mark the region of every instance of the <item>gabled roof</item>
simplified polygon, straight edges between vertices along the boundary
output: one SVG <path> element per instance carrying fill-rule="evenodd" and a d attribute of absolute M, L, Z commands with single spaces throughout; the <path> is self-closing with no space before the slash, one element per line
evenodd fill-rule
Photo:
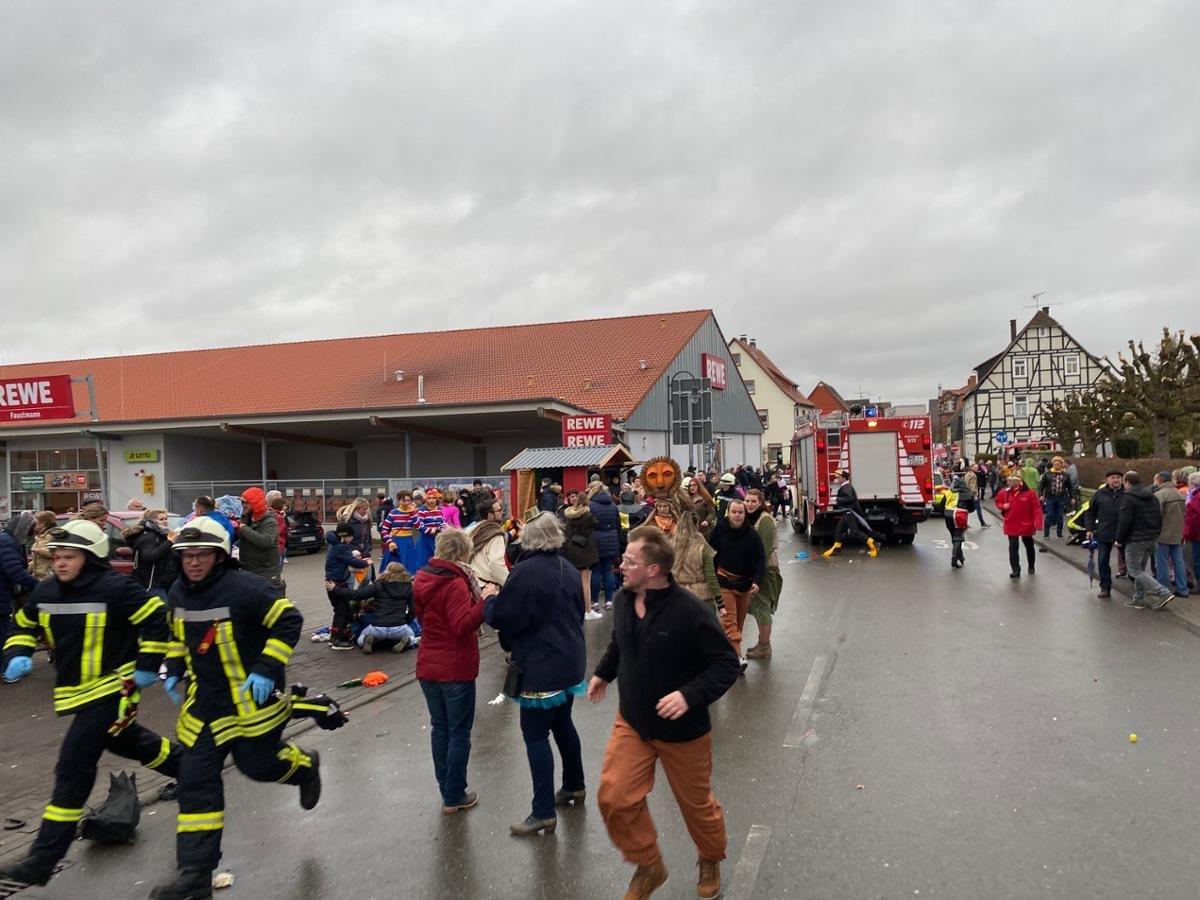
<path fill-rule="evenodd" d="M 1009 353 L 1031 327 L 1039 326 L 1056 327 L 1087 356 L 1098 366 L 1103 366 L 1102 362 L 1092 354 L 1078 341 L 1055 319 L 1050 315 L 1047 307 L 1038 310 L 1025 326 L 1019 330 L 1004 350 L 981 363 L 975 369 L 978 377 L 977 382 L 964 394 L 964 398 L 970 394 L 976 392 L 1002 359 Z"/>
<path fill-rule="evenodd" d="M 798 384 L 787 377 L 761 349 L 740 338 L 736 338 L 731 342 L 738 347 L 741 352 L 752 358 L 782 392 L 795 404 L 808 407 L 815 408 L 816 404 L 809 400 L 799 389 Z"/>
<path fill-rule="evenodd" d="M 556 399 L 584 410 L 627 418 L 711 314 L 707 309 L 615 318 L 295 342 L 0 366 L 0 379 L 59 374 L 94 376 L 100 422 L 115 423 L 382 409 L 398 409 Z M 0 425 L 0 432 L 50 424 L 39 421 Z M 86 387 L 75 385 L 76 410 L 87 408 Z M 417 403 L 418 378 L 423 373 L 425 404 Z M 396 381 L 395 370 L 405 371 L 404 381 Z"/>
<path fill-rule="evenodd" d="M 502 472 L 525 469 L 584 467 L 604 468 L 614 464 L 623 465 L 634 461 L 630 451 L 622 444 L 618 444 L 593 447 L 567 447 L 527 448 L 500 467 Z"/>
<path fill-rule="evenodd" d="M 823 412 L 831 412 L 838 411 L 847 412 L 849 407 L 844 398 L 831 386 L 821 380 L 809 394 L 810 400 Z M 832 402 L 828 404 L 822 401 L 826 397 Z"/>

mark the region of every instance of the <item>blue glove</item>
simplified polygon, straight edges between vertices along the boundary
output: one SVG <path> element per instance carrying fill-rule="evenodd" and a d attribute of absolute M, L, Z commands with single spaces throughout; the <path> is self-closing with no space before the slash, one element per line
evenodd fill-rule
<path fill-rule="evenodd" d="M 174 704 L 179 705 L 182 701 L 182 697 L 175 692 L 175 687 L 179 684 L 181 680 L 179 676 L 169 675 L 166 679 L 163 687 Z"/>
<path fill-rule="evenodd" d="M 24 656 L 15 656 L 10 661 L 4 673 L 4 681 L 10 683 L 14 683 L 32 671 L 33 664 L 32 657 Z"/>
<path fill-rule="evenodd" d="M 158 682 L 158 673 L 144 670 L 136 670 L 133 674 L 133 680 L 138 690 L 140 691 L 152 686 Z"/>
<path fill-rule="evenodd" d="M 249 693 L 253 698 L 256 704 L 260 706 L 265 703 L 275 689 L 275 683 L 273 679 L 257 673 L 251 673 L 241 688 L 243 693 Z"/>

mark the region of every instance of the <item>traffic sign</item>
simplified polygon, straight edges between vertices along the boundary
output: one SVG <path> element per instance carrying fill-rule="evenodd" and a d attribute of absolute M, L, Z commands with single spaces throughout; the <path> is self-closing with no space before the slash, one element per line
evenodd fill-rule
<path fill-rule="evenodd" d="M 1000 444 L 1007 444 L 1009 437 L 1005 431 L 999 431 L 994 436 L 995 443 Z"/>

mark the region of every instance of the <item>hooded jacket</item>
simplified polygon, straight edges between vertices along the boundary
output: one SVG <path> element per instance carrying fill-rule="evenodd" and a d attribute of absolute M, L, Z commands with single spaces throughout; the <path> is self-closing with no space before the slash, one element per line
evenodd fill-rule
<path fill-rule="evenodd" d="M 618 509 L 611 496 L 606 490 L 598 490 L 589 502 L 589 508 L 595 519 L 596 524 L 594 529 L 598 555 L 599 558 L 615 558 L 620 555 L 620 517 Z"/>
<path fill-rule="evenodd" d="M 1025 485 L 1015 490 L 1010 487 L 1001 492 L 1002 497 L 997 497 L 997 505 L 1004 511 L 1004 532 L 1007 537 L 1031 537 L 1044 526 L 1044 518 L 1040 500 L 1036 492 Z"/>
<path fill-rule="evenodd" d="M 440 682 L 472 682 L 478 677 L 480 660 L 477 631 L 483 620 L 484 605 L 476 594 L 468 571 L 458 564 L 434 557 L 417 573 L 413 583 L 414 610 L 423 627 L 415 674 L 418 680 Z"/>
<path fill-rule="evenodd" d="M 145 520 L 140 524 L 124 530 L 123 536 L 134 552 L 135 567 L 133 577 L 141 585 L 147 588 L 169 589 L 179 572 L 178 561 L 173 552 L 173 544 L 156 522 Z"/>
<path fill-rule="evenodd" d="M 25 513 L 12 518 L 0 534 L 0 605 L 0 624 L 7 620 L 8 614 L 12 607 L 13 595 L 20 593 L 27 593 L 33 590 L 39 583 L 26 569 L 25 549 L 16 536 L 21 525 L 21 520 Z M 28 516 L 31 524 L 34 517 Z"/>
<path fill-rule="evenodd" d="M 1152 491 L 1145 485 L 1138 484 L 1126 486 L 1121 501 L 1118 523 L 1116 541 L 1122 545 L 1134 542 L 1146 542 L 1157 541 L 1162 528 L 1162 514 L 1159 504 Z"/>
<path fill-rule="evenodd" d="M 1183 527 L 1186 508 L 1186 502 L 1184 497 L 1173 484 L 1168 483 L 1163 485 L 1154 493 L 1160 507 L 1162 520 L 1160 533 L 1157 539 L 1160 544 L 1177 545 L 1183 543 Z"/>
<path fill-rule="evenodd" d="M 250 517 L 243 516 L 238 530 L 239 550 L 239 559 L 242 568 L 251 573 L 270 579 L 278 579 L 281 567 L 278 540 L 278 525 L 274 512 L 269 509 L 262 488 L 250 487 L 240 496 L 250 507 Z"/>
<path fill-rule="evenodd" d="M 584 678 L 586 666 L 586 649 L 582 627 L 583 592 L 580 580 L 575 569 L 553 550 L 523 552 L 498 595 L 488 599 L 484 605 L 484 621 L 498 630 L 501 647 L 511 651 L 513 661 L 522 670 L 521 691 L 531 693 L 560 691 L 580 683 Z"/>
<path fill-rule="evenodd" d="M 325 563 L 325 579 L 336 583 L 339 587 L 346 586 L 349 580 L 352 568 L 366 569 L 372 564 L 368 558 L 358 558 L 353 556 L 353 544 L 344 543 L 332 530 L 326 533 L 328 548 Z"/>

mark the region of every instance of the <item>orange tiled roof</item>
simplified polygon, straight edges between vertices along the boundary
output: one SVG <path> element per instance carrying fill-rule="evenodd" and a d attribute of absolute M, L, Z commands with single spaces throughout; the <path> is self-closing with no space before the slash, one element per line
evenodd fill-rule
<path fill-rule="evenodd" d="M 810 401 L 815 404 L 822 413 L 847 412 L 849 408 L 847 403 L 837 391 L 831 386 L 822 381 L 816 385 L 809 395 Z"/>
<path fill-rule="evenodd" d="M 737 337 L 733 342 L 738 345 L 741 351 L 753 358 L 779 388 L 793 403 L 808 407 L 817 406 L 800 391 L 797 384 L 787 377 L 761 349 Z"/>
<path fill-rule="evenodd" d="M 176 420 L 349 410 L 418 408 L 554 398 L 589 411 L 627 418 L 712 311 L 697 310 L 614 318 L 285 343 L 0 366 L 0 379 L 59 374 L 95 376 L 100 421 L 109 423 Z M 51 426 L 56 422 L 0 423 L 0 430 Z M 424 374 L 426 407 L 417 407 L 417 375 Z M 75 385 L 76 409 L 87 408 L 86 387 Z M 396 382 L 393 371 L 405 369 L 405 381 Z"/>

